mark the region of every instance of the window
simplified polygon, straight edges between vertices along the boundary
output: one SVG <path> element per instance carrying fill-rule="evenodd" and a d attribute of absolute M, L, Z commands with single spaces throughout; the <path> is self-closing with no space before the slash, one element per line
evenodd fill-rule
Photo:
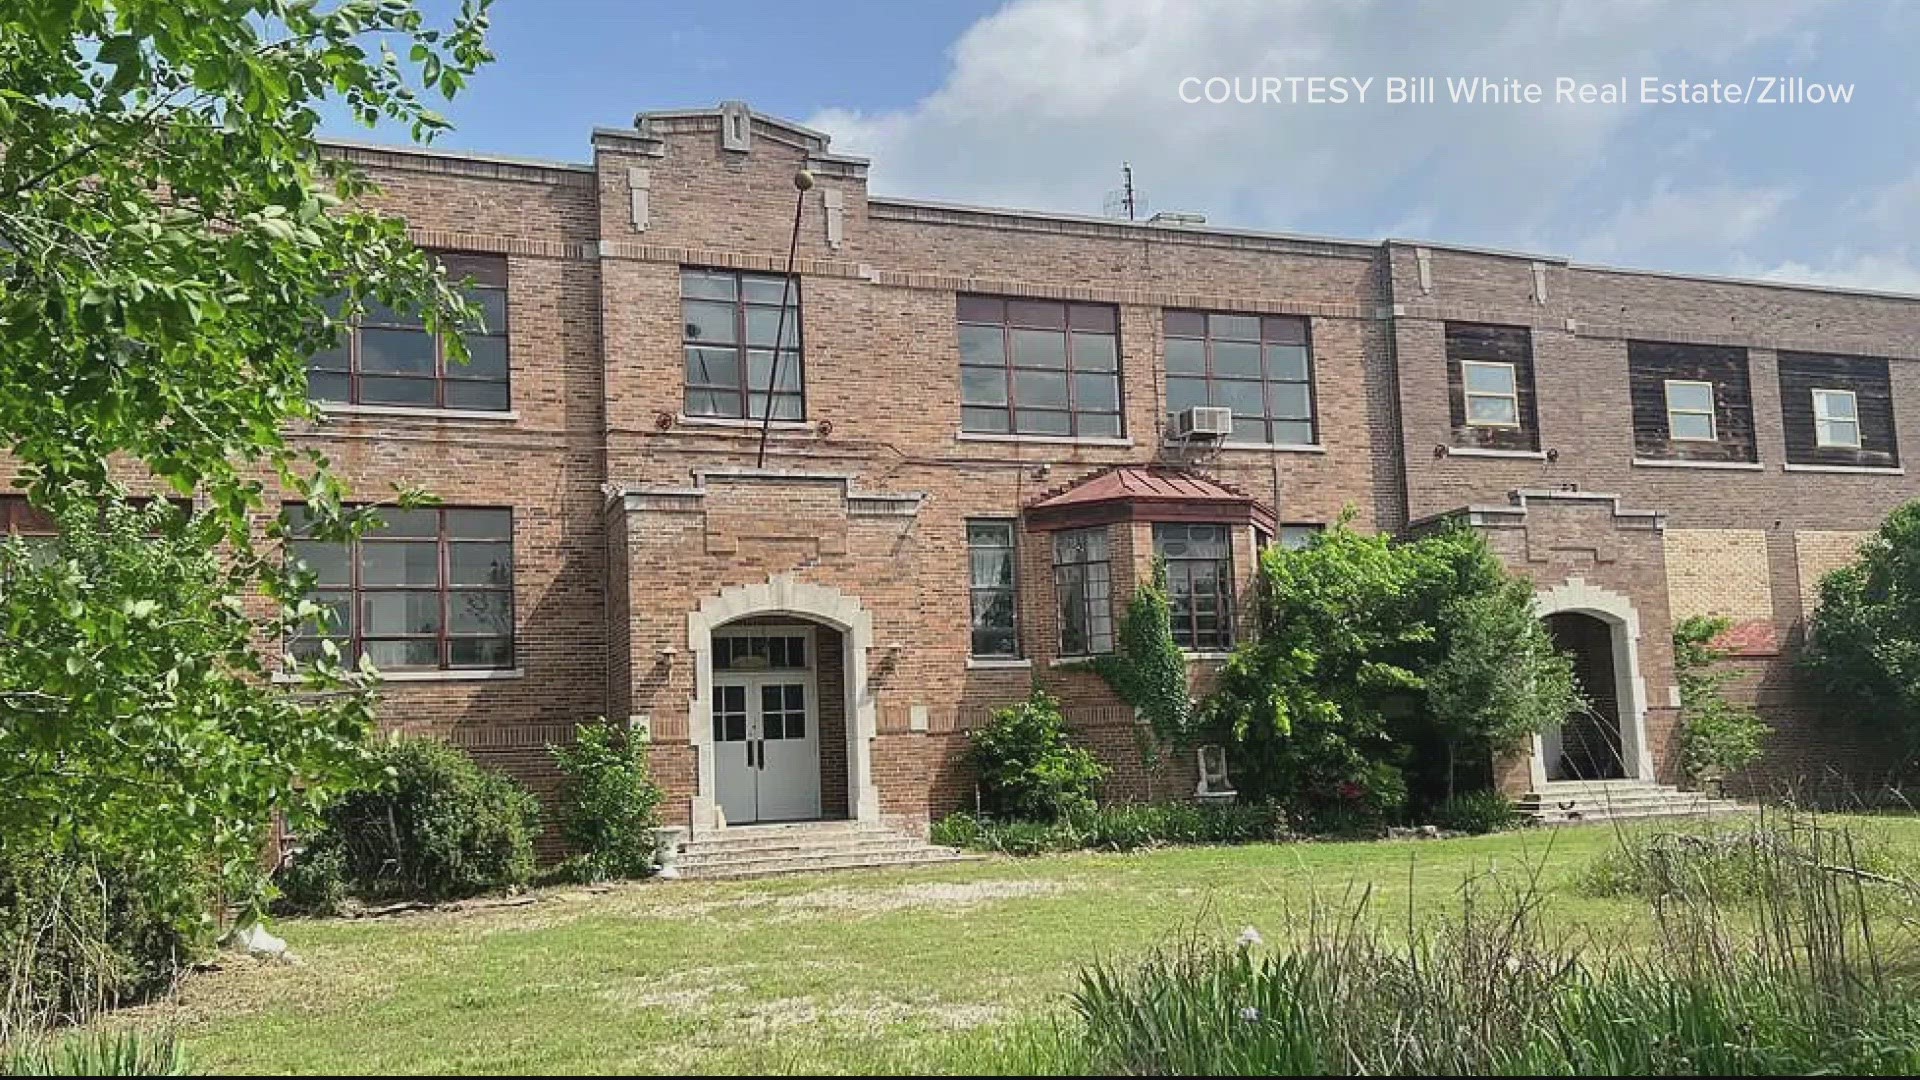
<path fill-rule="evenodd" d="M 971 520 L 966 523 L 969 561 L 971 608 L 971 655 L 984 658 L 1017 658 L 1015 526 L 1011 520 Z"/>
<path fill-rule="evenodd" d="M 57 523 L 51 515 L 30 505 L 24 495 L 0 495 L 0 543 L 17 542 L 25 545 L 29 562 L 41 566 L 55 557 L 54 542 L 57 532 Z"/>
<path fill-rule="evenodd" d="M 1462 361 L 1460 365 L 1462 371 L 1466 405 L 1466 423 L 1471 426 L 1500 427 L 1518 427 L 1520 422 L 1517 376 L 1514 365 L 1502 362 Z"/>
<path fill-rule="evenodd" d="M 717 671 L 783 670 L 804 670 L 808 668 L 808 635 L 804 633 L 777 632 L 773 633 L 731 633 L 713 638 L 713 669 Z"/>
<path fill-rule="evenodd" d="M 688 416 L 759 420 L 768 414 L 770 386 L 772 419 L 797 421 L 805 418 L 799 283 L 784 276 L 689 268 L 682 270 L 685 371 L 685 411 Z"/>
<path fill-rule="evenodd" d="M 1321 524 L 1282 524 L 1280 528 L 1279 542 L 1283 549 L 1296 550 L 1305 548 L 1324 531 L 1325 526 Z"/>
<path fill-rule="evenodd" d="M 1060 655 L 1077 656 L 1109 653 L 1113 647 L 1109 543 L 1106 527 L 1097 527 L 1057 532 L 1054 537 L 1054 574 L 1060 626 Z"/>
<path fill-rule="evenodd" d="M 1163 316 L 1169 421 L 1189 407 L 1211 405 L 1231 408 L 1234 416 L 1234 440 L 1242 442 L 1307 445 L 1316 442 L 1307 320 L 1303 318 L 1235 315 L 1168 310 Z"/>
<path fill-rule="evenodd" d="M 958 299 L 958 330 L 961 367 L 962 431 L 975 433 L 1048 435 L 1078 437 L 1119 437 L 1122 433 L 1117 342 L 1117 313 L 1112 306 L 961 295 Z"/>
<path fill-rule="evenodd" d="M 439 508 L 379 511 L 383 526 L 348 544 L 298 539 L 290 541 L 292 555 L 318 576 L 313 598 L 333 614 L 324 626 L 309 624 L 292 640 L 295 656 L 318 655 L 322 640 L 332 640 L 349 661 L 364 654 L 382 669 L 503 669 L 513 667 L 513 604 L 512 511 L 505 509 Z M 289 522 L 296 538 L 305 523 L 304 507 L 288 507 Z"/>
<path fill-rule="evenodd" d="M 1224 524 L 1154 524 L 1155 553 L 1165 560 L 1172 629 L 1176 643 L 1189 650 L 1218 651 L 1232 646 L 1232 569 L 1230 531 Z"/>
<path fill-rule="evenodd" d="M 1817 447 L 1861 448 L 1861 439 L 1856 393 L 1850 390 L 1815 389 L 1811 390 L 1815 425 L 1816 443 Z"/>
<path fill-rule="evenodd" d="M 445 338 L 428 332 L 419 313 L 401 312 L 370 301 L 358 324 L 345 333 L 341 346 L 308 359 L 309 396 L 321 402 L 505 412 L 509 407 L 507 268 L 504 257 L 442 255 L 437 258 L 455 280 L 469 279 L 464 294 L 482 311 L 482 324 L 463 328 L 470 359 L 465 365 L 448 359 Z"/>
<path fill-rule="evenodd" d="M 1669 437 L 1674 440 L 1711 442 L 1717 440 L 1717 427 L 1713 383 L 1683 380 L 1666 380 L 1664 386 L 1669 432 Z"/>

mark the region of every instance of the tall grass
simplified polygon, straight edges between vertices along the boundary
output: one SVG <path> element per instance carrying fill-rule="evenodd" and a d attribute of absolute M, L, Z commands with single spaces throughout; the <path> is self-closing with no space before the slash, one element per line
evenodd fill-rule
<path fill-rule="evenodd" d="M 181 1050 L 171 1034 L 131 1031 L 78 1031 L 59 1037 L 50 1036 L 0 1045 L 0 1076 L 185 1076 L 191 1074 Z"/>
<path fill-rule="evenodd" d="M 1737 895 L 1719 895 L 1708 876 L 1694 875 L 1650 888 L 1658 930 L 1651 942 L 1613 946 L 1554 929 L 1536 882 L 1470 881 L 1458 916 L 1424 924 L 1410 911 L 1403 931 L 1381 932 L 1364 895 L 1339 908 L 1316 910 L 1286 946 L 1182 941 L 1128 967 L 1096 965 L 1085 972 L 1073 997 L 1075 1023 L 1061 1036 L 1076 1049 L 1087 1072 L 1139 1074 L 1392 1074 L 1396 1075 L 1910 1073 L 1920 1069 L 1920 979 L 1912 921 L 1916 892 L 1912 884 L 1856 866 L 1853 838 L 1811 822 L 1778 822 L 1766 843 L 1753 845 Z M 1655 862 L 1677 873 L 1686 873 L 1684 858 Z"/>

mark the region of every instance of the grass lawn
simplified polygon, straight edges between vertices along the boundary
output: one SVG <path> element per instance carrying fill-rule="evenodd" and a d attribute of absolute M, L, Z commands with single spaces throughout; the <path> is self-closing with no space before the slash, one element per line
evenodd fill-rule
<path fill-rule="evenodd" d="M 1319 902 L 1344 906 L 1365 889 L 1378 919 L 1405 922 L 1411 895 L 1420 918 L 1446 917 L 1469 875 L 1515 882 L 1533 873 L 1568 930 L 1620 941 L 1649 925 L 1642 903 L 1583 898 L 1570 887 L 1573 874 L 1617 839 L 1608 826 L 1586 826 L 1453 840 L 1194 848 L 1125 855 L 1072 855 L 885 873 L 854 872 L 743 883 L 664 882 L 540 892 L 532 905 L 357 921 L 284 921 L 276 927 L 305 962 L 301 966 L 233 959 L 186 982 L 176 1002 L 139 1011 L 138 1018 L 178 1027 L 195 1068 L 212 1071 L 325 1073 L 824 1072 L 958 1071 L 972 1068 L 1014 1023 L 1055 1012 L 1083 962 L 1098 957 L 1130 957 L 1176 934 L 1233 935 L 1248 924 L 1274 939 Z M 1920 855 L 1920 819 L 1857 819 L 1849 826 Z"/>

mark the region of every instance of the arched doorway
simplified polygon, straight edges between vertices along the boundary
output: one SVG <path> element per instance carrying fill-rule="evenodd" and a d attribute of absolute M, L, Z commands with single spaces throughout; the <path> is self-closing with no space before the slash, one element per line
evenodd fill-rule
<path fill-rule="evenodd" d="M 1536 595 L 1536 610 L 1559 646 L 1573 656 L 1583 695 L 1590 701 L 1591 710 L 1569 718 L 1568 722 L 1535 738 L 1531 780 L 1537 786 L 1556 781 L 1588 781 L 1618 778 L 1650 781 L 1655 777 L 1646 730 L 1646 689 L 1639 662 L 1640 619 L 1635 607 L 1624 595 L 1592 585 L 1577 575 Z"/>
<path fill-rule="evenodd" d="M 765 583 L 729 587 L 688 614 L 688 644 L 693 655 L 695 692 L 690 704 L 689 736 L 697 757 L 692 822 L 695 833 L 728 825 L 827 818 L 878 821 L 879 801 L 871 770 L 871 747 L 878 723 L 867 681 L 867 657 L 874 636 L 871 616 L 857 600 L 835 589 L 776 574 Z"/>
<path fill-rule="evenodd" d="M 1626 776 L 1613 645 L 1613 628 L 1597 617 L 1581 612 L 1562 612 L 1546 616 L 1544 622 L 1557 647 L 1572 658 L 1575 678 L 1585 703 L 1569 714 L 1561 726 L 1542 735 L 1544 765 L 1548 781 L 1621 779 Z"/>

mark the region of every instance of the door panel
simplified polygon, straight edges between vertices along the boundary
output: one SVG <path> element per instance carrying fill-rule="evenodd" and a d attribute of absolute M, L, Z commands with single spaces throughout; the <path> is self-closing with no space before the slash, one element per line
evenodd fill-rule
<path fill-rule="evenodd" d="M 713 691 L 713 745 L 717 801 L 727 824 L 751 823 L 759 817 L 754 750 L 756 745 L 749 707 L 751 686 L 741 683 L 715 684 Z"/>
<path fill-rule="evenodd" d="M 761 736 L 757 793 L 759 820 L 796 820 L 818 818 L 821 812 L 818 731 L 807 682 L 773 677 L 759 682 L 752 702 Z"/>

